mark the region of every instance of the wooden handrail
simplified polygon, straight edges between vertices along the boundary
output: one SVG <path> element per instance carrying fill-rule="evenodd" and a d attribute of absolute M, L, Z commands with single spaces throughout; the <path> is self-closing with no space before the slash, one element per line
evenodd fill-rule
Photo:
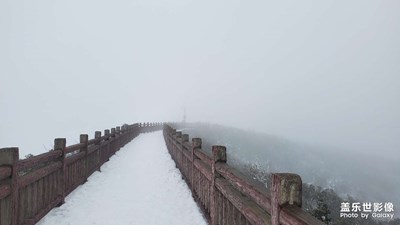
<path fill-rule="evenodd" d="M 30 168 L 39 164 L 55 160 L 60 157 L 61 157 L 63 153 L 59 150 L 55 150 L 35 156 L 25 159 L 19 161 L 18 166 L 19 171 L 22 171 Z"/>
<path fill-rule="evenodd" d="M 222 146 L 213 146 L 212 152 L 212 156 L 208 155 L 205 151 L 201 149 L 201 138 L 194 138 L 196 144 L 192 144 L 191 153 L 193 158 L 189 160 L 187 150 L 190 146 L 190 143 L 182 142 L 182 138 L 185 134 L 178 132 L 166 123 L 163 130 L 164 136 L 168 150 L 176 164 L 178 168 L 182 171 L 182 175 L 188 183 L 195 199 L 201 208 L 210 225 L 225 224 L 232 224 L 231 221 L 236 220 L 241 224 L 302 225 L 322 225 L 323 223 L 301 209 L 301 188 L 302 182 L 300 177 L 295 174 L 272 174 L 273 182 L 270 190 L 267 190 L 265 186 L 258 182 L 251 181 L 237 170 L 226 164 L 226 148 Z M 191 163 L 181 164 L 183 155 Z M 206 178 L 206 180 L 195 180 L 198 179 L 204 179 L 199 174 Z M 291 196 L 288 198 L 283 198 L 280 196 Z M 235 210 L 230 210 L 231 206 Z"/>
<path fill-rule="evenodd" d="M 114 128 L 106 129 L 102 137 L 100 131 L 95 131 L 95 138 L 88 140 L 88 135 L 84 134 L 80 136 L 80 143 L 67 146 L 65 138 L 57 138 L 54 142 L 54 150 L 31 157 L 27 159 L 19 160 L 19 152 L 18 148 L 6 148 L 0 149 L 0 218 L 0 225 L 9 225 L 34 224 L 47 214 L 51 209 L 64 203 L 65 196 L 77 187 L 86 181 L 88 177 L 103 164 L 122 147 L 140 134 L 162 129 L 163 123 L 146 123 L 146 126 L 140 126 L 138 122 L 131 125 L 124 125 Z M 75 154 L 70 153 L 80 150 Z"/>

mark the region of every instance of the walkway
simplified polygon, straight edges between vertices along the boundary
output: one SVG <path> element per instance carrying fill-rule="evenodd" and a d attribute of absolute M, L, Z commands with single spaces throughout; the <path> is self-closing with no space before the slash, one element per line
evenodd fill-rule
<path fill-rule="evenodd" d="M 166 148 L 161 130 L 153 133 L 142 134 L 118 152 L 105 164 L 101 168 L 102 172 L 97 172 L 92 175 L 85 184 L 79 187 L 66 198 L 66 203 L 60 207 L 54 209 L 37 224 L 42 225 L 129 225 L 203 225 L 207 224 L 195 202 L 192 198 L 191 193 L 171 158 Z"/>

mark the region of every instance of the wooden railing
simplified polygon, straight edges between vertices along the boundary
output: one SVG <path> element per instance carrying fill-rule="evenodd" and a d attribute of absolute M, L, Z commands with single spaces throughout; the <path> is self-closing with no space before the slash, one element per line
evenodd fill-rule
<path fill-rule="evenodd" d="M 323 223 L 301 209 L 302 199 L 302 182 L 299 175 L 286 173 L 276 173 L 272 174 L 272 180 L 269 191 L 261 184 L 250 180 L 233 168 L 226 164 L 227 160 L 227 154 L 225 146 L 212 146 L 212 155 L 210 155 L 202 149 L 202 140 L 194 137 L 190 143 L 188 135 L 178 132 L 169 125 L 165 124 L 163 130 L 164 138 L 169 152 L 190 188 L 194 197 L 211 225 L 255 225 L 268 224 L 277 225 L 281 224 L 286 225 L 322 225 Z"/>
<path fill-rule="evenodd" d="M 54 140 L 54 149 L 49 152 L 38 155 L 27 159 L 19 160 L 19 148 L 6 148 L 0 149 L 0 225 L 29 225 L 34 224 L 50 211 L 54 207 L 62 205 L 66 196 L 74 190 L 78 186 L 86 182 L 87 178 L 96 171 L 100 171 L 100 167 L 118 150 L 133 139 L 140 133 L 156 131 L 162 128 L 162 123 L 137 123 L 130 125 L 125 125 L 104 131 L 103 137 L 100 131 L 96 131 L 93 139 L 89 140 L 87 134 L 80 135 L 80 143 L 68 146 L 66 146 L 66 138 L 58 138 Z"/>

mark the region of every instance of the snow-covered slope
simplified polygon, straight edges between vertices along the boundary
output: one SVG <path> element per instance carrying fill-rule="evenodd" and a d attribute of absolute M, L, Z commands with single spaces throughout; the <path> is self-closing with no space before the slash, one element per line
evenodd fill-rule
<path fill-rule="evenodd" d="M 348 199 L 348 194 L 362 202 L 391 202 L 400 207 L 400 192 L 399 188 L 400 180 L 398 173 L 400 166 L 398 162 L 400 158 L 383 156 L 378 150 L 374 155 L 367 152 L 358 153 L 350 150 L 343 150 L 339 148 L 322 146 L 315 146 L 293 141 L 276 136 L 243 130 L 236 128 L 213 124 L 197 123 L 185 125 L 183 133 L 189 134 L 190 138 L 197 137 L 203 138 L 203 150 L 211 151 L 211 145 L 227 145 L 228 164 L 246 173 L 245 166 L 252 166 L 262 177 L 263 173 L 280 172 L 287 172 L 300 174 L 304 182 L 326 188 L 331 188 L 344 199 Z"/>
<path fill-rule="evenodd" d="M 118 152 L 105 164 L 101 168 L 102 173 L 96 172 L 89 178 L 88 182 L 78 188 L 66 198 L 66 203 L 60 207 L 54 209 L 37 224 L 41 225 L 90 225 L 123 225 L 127 224 L 138 225 L 144 224 L 149 225 L 206 225 L 206 222 L 196 204 L 192 198 L 191 193 L 184 181 L 181 179 L 181 175 L 167 151 L 161 132 L 142 134 Z"/>

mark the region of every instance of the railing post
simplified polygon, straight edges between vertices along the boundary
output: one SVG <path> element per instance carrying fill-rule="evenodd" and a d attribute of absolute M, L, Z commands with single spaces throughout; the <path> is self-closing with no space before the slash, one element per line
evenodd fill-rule
<path fill-rule="evenodd" d="M 123 125 L 121 127 L 121 146 L 125 146 L 126 142 L 126 127 L 127 126 Z"/>
<path fill-rule="evenodd" d="M 184 164 L 184 152 L 183 154 L 184 148 L 184 143 L 189 141 L 189 135 L 187 134 L 182 134 L 181 151 L 180 158 L 181 156 L 181 163 L 183 171 L 182 174 L 184 178 L 184 179 L 188 181 L 188 177 L 184 177 L 187 176 L 187 172 L 188 170 L 187 165 Z"/>
<path fill-rule="evenodd" d="M 97 150 L 97 161 L 96 163 L 97 171 L 100 171 L 101 161 L 101 156 L 100 152 L 101 148 L 101 131 L 96 131 L 95 134 L 95 143 Z"/>
<path fill-rule="evenodd" d="M 191 155 L 192 165 L 191 182 L 192 180 L 191 184 L 192 194 L 194 197 L 195 189 L 194 187 L 195 183 L 195 179 L 194 170 L 195 172 L 194 163 L 196 158 L 197 158 L 194 154 L 195 149 L 201 149 L 202 147 L 202 139 L 200 138 L 192 138 L 192 148 Z"/>
<path fill-rule="evenodd" d="M 127 137 L 127 143 L 129 143 L 133 138 L 133 125 L 129 125 L 126 127 Z"/>
<path fill-rule="evenodd" d="M 18 171 L 19 149 L 15 147 L 13 148 L 4 148 L 0 149 L 0 167 L 8 167 L 8 176 L 3 179 L 2 184 L 8 186 L 8 195 L 4 196 L 4 198 L 10 195 L 10 204 L 2 204 L 2 207 L 0 209 L 0 214 L 11 220 L 5 220 L 5 224 L 18 225 L 18 206 L 19 201 L 18 196 L 19 198 L 18 177 Z M 0 195 L 4 193 L 0 193 Z M 0 197 L 0 201 L 2 200 Z"/>
<path fill-rule="evenodd" d="M 84 162 L 85 172 L 84 179 L 82 179 L 82 183 L 85 183 L 87 180 L 89 172 L 88 169 L 88 135 L 86 134 L 81 134 L 80 137 L 80 143 L 85 145 L 80 148 L 80 152 L 85 152 L 85 158 Z"/>
<path fill-rule="evenodd" d="M 65 181 L 67 169 L 66 171 L 66 159 L 65 161 L 66 155 L 66 139 L 64 138 L 56 138 L 54 141 L 54 151 L 61 151 L 62 153 L 61 159 L 62 161 L 62 167 L 60 183 L 60 188 L 59 192 L 61 196 L 61 202 L 57 205 L 60 206 L 65 203 L 66 189 L 66 181 Z"/>
<path fill-rule="evenodd" d="M 217 189 L 215 183 L 216 178 L 219 176 L 216 170 L 216 163 L 226 163 L 227 159 L 226 148 L 225 146 L 221 146 L 216 145 L 212 146 L 212 158 L 213 156 L 212 165 L 212 171 L 211 190 L 211 194 L 210 211 L 211 223 L 212 225 L 216 225 L 217 223 L 217 202 L 216 195 Z"/>
<path fill-rule="evenodd" d="M 116 137 L 115 133 L 116 129 L 115 128 L 111 128 L 111 135 L 110 146 L 112 154 L 111 153 L 108 157 L 108 161 L 109 159 L 110 158 L 113 153 L 114 155 L 116 151 L 115 146 L 115 135 Z"/>
<path fill-rule="evenodd" d="M 116 136 L 117 146 L 116 151 L 118 151 L 121 147 L 121 139 L 120 141 L 121 137 L 121 131 L 119 126 L 117 126 L 116 129 Z"/>
<path fill-rule="evenodd" d="M 110 135 L 110 131 L 111 130 L 107 129 L 104 131 L 105 139 L 106 144 L 107 142 L 107 147 L 105 151 L 101 151 L 102 162 L 100 163 L 102 164 L 107 161 L 108 161 L 108 156 L 107 158 L 106 155 L 107 157 L 110 153 L 110 140 L 109 142 Z M 106 157 L 107 159 L 105 159 Z"/>
<path fill-rule="evenodd" d="M 296 174 L 284 173 L 272 173 L 271 190 L 271 219 L 272 225 L 279 225 L 279 218 L 281 206 L 287 204 L 292 205 L 296 205 L 301 207 L 302 201 L 302 181 L 300 176 Z"/>
<path fill-rule="evenodd" d="M 182 132 L 176 132 L 176 145 L 175 143 L 176 148 L 174 149 L 176 149 L 175 154 L 176 155 L 175 158 L 176 158 L 175 162 L 177 166 L 177 169 L 178 167 L 181 171 L 181 168 L 179 156 L 180 156 L 179 152 L 181 149 L 180 150 L 181 144 L 181 140 Z"/>

